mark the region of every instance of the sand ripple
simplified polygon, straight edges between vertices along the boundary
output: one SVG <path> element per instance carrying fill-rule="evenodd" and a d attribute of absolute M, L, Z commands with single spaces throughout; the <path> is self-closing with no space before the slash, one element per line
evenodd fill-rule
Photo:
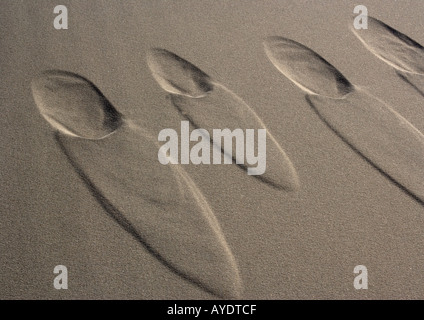
<path fill-rule="evenodd" d="M 159 163 L 157 158 L 159 146 L 155 136 L 151 135 L 133 122 L 120 117 L 109 126 L 108 114 L 118 115 L 117 111 L 109 112 L 114 109 L 95 86 L 78 75 L 56 71 L 46 73 L 34 81 L 33 88 L 34 98 L 41 112 L 50 115 L 47 119 L 57 131 L 56 140 L 72 166 L 108 215 L 112 218 L 170 270 L 206 291 L 223 298 L 240 298 L 242 286 L 237 264 L 221 230 L 220 226 L 208 203 L 196 185 L 180 166 L 165 166 Z M 115 133 L 105 138 L 106 134 Z"/>
<path fill-rule="evenodd" d="M 95 85 L 87 79 L 73 73 L 62 71 L 53 70 L 45 72 L 37 78 L 33 80 L 31 85 L 34 99 L 40 112 L 49 123 L 55 128 L 68 135 L 89 139 L 100 139 L 105 137 L 114 132 L 122 123 L 121 115 L 109 102 Z"/>
<path fill-rule="evenodd" d="M 316 94 L 336 98 L 341 98 L 353 90 L 353 86 L 350 83 L 337 69 L 315 52 L 309 48 L 293 40 L 276 36 L 267 38 L 264 42 L 265 53 L 276 68 L 289 79 L 303 90 L 309 94 Z"/>
<path fill-rule="evenodd" d="M 306 100 L 318 115 L 322 121 L 356 152 L 405 192 L 420 203 L 424 205 L 424 136 L 420 131 L 388 105 L 363 90 L 353 85 L 334 67 L 316 53 L 305 46 L 284 38 L 272 37 L 272 44 L 277 44 L 277 53 L 283 52 L 282 57 L 274 65 L 286 76 L 307 93 Z M 270 46 L 268 39 L 265 46 L 266 53 L 270 56 L 270 50 L 276 46 Z M 286 46 L 289 53 L 286 55 Z M 310 90 L 311 86 L 316 90 Z M 288 43 L 288 47 L 284 44 Z"/>
<path fill-rule="evenodd" d="M 205 129 L 210 132 L 214 129 L 262 129 L 267 129 L 267 143 L 266 172 L 262 175 L 251 175 L 255 178 L 275 188 L 290 191 L 299 189 L 299 180 L 295 168 L 283 149 L 253 109 L 234 93 L 216 81 L 211 78 L 194 66 L 188 67 L 191 63 L 174 54 L 162 49 L 154 49 L 148 54 L 148 63 L 156 80 L 157 69 L 168 76 L 168 82 L 179 83 L 182 88 L 205 88 L 205 82 L 208 89 L 200 92 L 195 90 L 196 95 L 181 94 L 163 84 L 162 80 L 158 82 L 164 90 L 172 93 L 171 98 L 172 102 L 179 112 L 196 127 Z M 234 163 L 238 163 L 235 147 L 230 155 Z M 165 60 L 162 55 L 158 60 L 157 51 L 162 52 L 168 52 Z M 246 171 L 249 165 L 237 165 Z M 188 71 L 196 76 L 187 77 Z M 200 81 L 194 85 L 193 81 Z M 223 147 L 221 152 L 225 153 Z"/>
<path fill-rule="evenodd" d="M 372 17 L 368 17 L 368 29 L 363 29 L 357 30 L 352 28 L 353 32 L 369 51 L 370 51 L 383 61 L 400 71 L 409 73 L 424 74 L 424 47 L 409 37 L 377 19 Z"/>

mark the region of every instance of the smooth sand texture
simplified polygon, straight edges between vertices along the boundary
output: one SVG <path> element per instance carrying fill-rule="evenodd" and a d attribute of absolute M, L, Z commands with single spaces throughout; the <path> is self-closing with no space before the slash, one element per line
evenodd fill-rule
<path fill-rule="evenodd" d="M 354 1 L 221 1 L 205 2 L 192 0 L 170 1 L 89 1 L 71 0 L 66 2 L 69 12 L 69 30 L 55 30 L 53 25 L 55 1 L 0 1 L 0 108 L 1 151 L 0 236 L 0 297 L 22 299 L 216 299 L 214 295 L 183 279 L 159 261 L 129 233 L 109 217 L 76 172 L 58 145 L 50 126 L 34 104 L 30 81 L 46 70 L 68 70 L 91 80 L 120 112 L 155 136 L 164 128 L 178 129 L 183 118 L 153 77 L 146 61 L 146 53 L 152 48 L 163 48 L 176 53 L 231 90 L 255 111 L 290 157 L 301 182 L 298 192 L 284 192 L 271 188 L 232 165 L 184 166 L 184 169 L 206 198 L 220 225 L 228 246 L 237 262 L 244 289 L 242 299 L 421 299 L 424 295 L 424 208 L 420 204 L 365 161 L 320 120 L 305 99 L 305 94 L 271 64 L 263 49 L 263 40 L 274 35 L 296 40 L 317 52 L 338 69 L 349 81 L 385 102 L 423 133 L 423 97 L 417 90 L 397 76 L 393 69 L 369 52 L 351 31 Z M 423 1 L 419 0 L 395 1 L 364 0 L 360 3 L 367 6 L 369 14 L 407 35 L 418 43 L 424 43 Z M 354 267 L 360 264 L 367 266 L 369 275 L 369 290 L 357 290 L 353 287 Z M 67 265 L 69 276 L 69 290 L 54 290 L 54 266 Z M 97 171 L 106 166 L 107 159 L 98 159 Z M 143 165 L 134 159 L 135 168 L 143 172 Z M 117 156 L 122 151 L 117 146 L 111 153 Z M 220 273 L 211 272 L 210 277 L 218 277 Z"/>

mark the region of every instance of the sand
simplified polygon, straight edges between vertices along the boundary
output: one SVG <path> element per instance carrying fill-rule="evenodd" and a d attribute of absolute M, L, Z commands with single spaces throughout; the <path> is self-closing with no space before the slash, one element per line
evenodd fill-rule
<path fill-rule="evenodd" d="M 279 71 L 306 93 L 306 100 L 322 121 L 343 141 L 385 176 L 419 203 L 424 204 L 423 174 L 424 170 L 424 135 L 407 120 L 398 113 L 391 107 L 360 88 L 353 85 L 332 65 L 317 53 L 305 46 L 292 40 L 280 37 L 270 37 L 264 42 L 265 50 L 270 60 Z M 395 43 L 400 37 L 396 36 L 394 40 L 382 41 L 388 45 L 381 44 L 378 51 L 385 55 L 391 55 L 391 59 L 382 59 L 386 62 L 403 59 L 408 62 L 413 61 L 415 66 L 419 66 L 416 50 L 411 51 L 408 46 L 404 49 L 404 43 Z M 419 87 L 408 80 L 407 74 L 411 73 L 414 68 L 402 69 L 406 74 L 404 80 L 420 92 Z M 371 24 L 369 32 L 375 31 Z M 389 64 L 398 66 L 403 63 Z M 384 36 L 374 38 L 381 40 Z M 369 30 L 363 29 L 363 34 Z M 408 38 L 408 45 L 412 41 Z M 416 43 L 414 47 L 420 47 Z"/>
<path fill-rule="evenodd" d="M 0 201 L 0 299 L 215 299 L 222 296 L 246 299 L 419 299 L 424 295 L 423 256 L 424 208 L 414 190 L 421 190 L 420 140 L 409 139 L 410 132 L 424 133 L 422 79 L 419 58 L 408 64 L 416 52 L 401 56 L 406 59 L 394 60 L 392 54 L 372 53 L 351 30 L 354 2 L 270 1 L 241 2 L 215 1 L 207 4 L 197 1 L 127 1 L 125 5 L 111 1 L 70 1 L 65 4 L 69 11 L 69 30 L 53 29 L 55 1 L 24 2 L 0 0 L 1 102 L 2 189 Z M 216 126 L 227 121 L 237 127 L 240 116 L 219 118 L 220 108 L 247 106 L 253 111 L 250 122 L 266 126 L 297 174 L 299 188 L 276 188 L 250 175 L 235 165 L 181 165 L 178 170 L 157 163 L 157 134 L 164 128 L 178 129 L 188 114 L 200 126 Z M 355 90 L 341 99 L 351 113 L 354 124 L 337 111 L 339 99 L 311 96 L 310 101 L 319 112 L 328 111 L 321 119 L 305 98 L 305 92 L 273 66 L 262 44 L 269 36 L 291 39 L 318 53 L 355 86 Z M 82 119 L 96 119 L 94 129 L 77 117 L 65 125 L 80 129 L 68 131 L 79 136 L 89 134 L 84 139 L 55 133 L 53 124 L 69 120 L 66 110 L 47 122 L 34 99 L 30 84 L 47 70 L 64 70 L 88 79 L 124 120 L 105 124 L 109 112 L 87 112 Z M 171 98 L 153 75 L 147 57 L 153 48 L 162 48 L 181 57 L 207 75 L 208 85 L 189 86 L 182 96 L 177 89 Z M 422 1 L 391 1 L 362 1 L 371 15 L 423 45 Z M 57 291 L 53 286 L 55 265 L 66 265 L 69 273 L 69 289 Z M 353 285 L 356 265 L 366 265 L 369 275 L 369 289 L 357 291 Z M 409 124 L 400 131 L 393 125 L 393 114 L 398 114 Z M 365 110 L 378 119 L 380 107 L 389 115 L 386 122 L 371 121 Z M 208 119 L 207 110 L 192 110 L 205 105 L 216 106 L 216 114 Z M 393 136 L 400 144 L 394 150 L 383 146 Z M 191 72 L 172 88 L 184 88 Z M 314 75 L 302 72 L 299 81 L 313 79 Z M 276 153 L 266 163 L 281 165 Z M 175 106 L 183 100 L 184 114 Z M 391 161 L 401 158 L 403 167 Z M 377 41 L 380 49 L 388 44 Z"/>

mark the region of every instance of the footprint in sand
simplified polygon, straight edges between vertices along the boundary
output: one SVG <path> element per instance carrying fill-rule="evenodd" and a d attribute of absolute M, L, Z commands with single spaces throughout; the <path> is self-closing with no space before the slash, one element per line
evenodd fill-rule
<path fill-rule="evenodd" d="M 205 198 L 181 166 L 163 166 L 157 160 L 159 146 L 156 137 L 152 137 L 142 128 L 120 114 L 93 83 L 78 75 L 62 71 L 47 71 L 31 82 L 33 95 L 40 112 L 56 131 L 56 140 L 72 166 L 88 187 L 93 195 L 109 215 L 167 267 L 178 275 L 210 293 L 222 298 L 240 298 L 242 286 L 237 264 L 220 228 L 219 224 Z"/>
<path fill-rule="evenodd" d="M 155 48 L 149 51 L 147 57 L 148 65 L 154 78 L 163 89 L 171 94 L 171 101 L 178 111 L 197 128 L 203 128 L 210 132 L 214 129 L 227 129 L 234 130 L 239 128 L 244 129 L 268 129 L 252 108 L 234 93 L 210 77 L 204 72 L 186 60 L 167 50 Z M 266 169 L 265 174 L 252 176 L 278 189 L 290 191 L 299 189 L 299 180 L 295 168 L 282 148 L 271 133 L 267 130 Z M 226 155 L 232 157 L 234 163 L 239 163 L 235 148 L 232 148 L 232 154 Z M 247 170 L 250 166 L 238 164 L 243 170 Z M 215 147 L 220 148 L 225 155 L 226 153 L 222 147 L 213 142 Z"/>
<path fill-rule="evenodd" d="M 278 70 L 307 93 L 306 99 L 309 104 L 322 120 L 348 145 L 394 183 L 421 204 L 424 205 L 424 135 L 404 118 L 389 106 L 357 86 L 352 85 L 336 68 L 315 52 L 302 44 L 283 37 L 271 37 L 263 41 L 266 55 Z"/>
<path fill-rule="evenodd" d="M 398 76 L 410 85 L 424 97 L 424 47 L 406 35 L 398 31 L 379 20 L 372 17 L 368 17 L 368 29 L 357 30 L 353 28 L 351 30 L 368 50 L 380 59 L 395 69 Z"/>

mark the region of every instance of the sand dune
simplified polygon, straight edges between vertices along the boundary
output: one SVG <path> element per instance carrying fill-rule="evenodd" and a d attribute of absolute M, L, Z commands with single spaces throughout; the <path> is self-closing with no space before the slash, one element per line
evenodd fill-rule
<path fill-rule="evenodd" d="M 424 135 L 402 116 L 389 106 L 365 91 L 352 85 L 338 70 L 315 52 L 303 45 L 292 40 L 279 37 L 271 37 L 265 43 L 265 50 L 269 58 L 281 72 L 307 93 L 306 99 L 319 116 L 339 137 L 383 174 L 420 203 L 424 204 L 424 162 Z"/>
<path fill-rule="evenodd" d="M 424 162 L 424 135 L 409 122 L 385 103 L 363 90 L 357 88 L 354 92 L 349 94 L 345 99 L 334 99 L 317 96 L 307 96 L 307 101 L 325 123 L 344 141 L 360 155 L 368 161 L 378 170 L 408 194 L 424 206 Z"/>
<path fill-rule="evenodd" d="M 347 79 L 333 66 L 311 49 L 293 40 L 276 36 L 267 38 L 264 42 L 265 52 L 270 60 L 279 71 L 292 81 L 304 91 L 309 94 L 316 94 L 336 98 L 341 98 L 353 90 L 353 87 Z"/>
<path fill-rule="evenodd" d="M 193 65 L 175 54 L 163 49 L 153 49 L 148 56 L 148 62 L 154 76 L 163 89 L 171 93 L 171 101 L 181 114 L 197 128 L 203 128 L 210 132 L 214 129 L 267 129 L 266 170 L 264 174 L 252 176 L 276 188 L 290 191 L 299 189 L 299 180 L 294 166 L 280 145 L 253 109 L 234 93 Z M 225 152 L 224 146 L 218 145 L 214 140 L 215 145 L 234 159 L 234 163 L 243 163 L 237 157 L 236 148 L 232 148 L 231 153 Z M 247 164 L 239 165 L 244 171 L 252 167 Z M 170 83 L 177 84 L 169 87 Z M 158 74 L 162 74 L 158 81 Z M 180 89 L 175 90 L 176 86 Z"/>
<path fill-rule="evenodd" d="M 377 57 L 395 69 L 398 76 L 407 83 L 419 93 L 424 96 L 424 47 L 420 44 L 406 35 L 377 19 L 369 16 L 369 28 L 359 30 L 351 29 L 364 46 Z"/>
<path fill-rule="evenodd" d="M 368 29 L 358 29 L 350 28 L 353 32 L 369 51 L 382 60 L 397 70 L 410 73 L 424 74 L 424 48 L 418 43 L 404 34 L 377 19 L 372 17 L 368 17 Z"/>
<path fill-rule="evenodd" d="M 119 113 L 110 103 L 93 83 L 78 75 L 68 72 L 54 70 L 52 71 L 47 71 L 32 81 L 32 90 L 34 99 L 41 113 L 52 126 L 66 134 L 76 137 L 80 137 L 88 139 L 100 139 L 106 137 L 120 127 L 122 121 Z"/>
<path fill-rule="evenodd" d="M 130 120 L 121 118 L 97 87 L 89 81 L 75 74 L 59 71 L 52 71 L 43 74 L 34 81 L 32 86 L 35 101 L 41 112 L 57 131 L 56 140 L 71 164 L 109 216 L 131 234 L 168 268 L 185 279 L 211 293 L 223 298 L 240 298 L 242 287 L 237 265 L 216 218 L 206 200 L 195 184 L 180 166 L 163 166 L 157 160 L 159 144 L 148 132 Z M 214 276 L 219 271 L 220 277 Z"/>

